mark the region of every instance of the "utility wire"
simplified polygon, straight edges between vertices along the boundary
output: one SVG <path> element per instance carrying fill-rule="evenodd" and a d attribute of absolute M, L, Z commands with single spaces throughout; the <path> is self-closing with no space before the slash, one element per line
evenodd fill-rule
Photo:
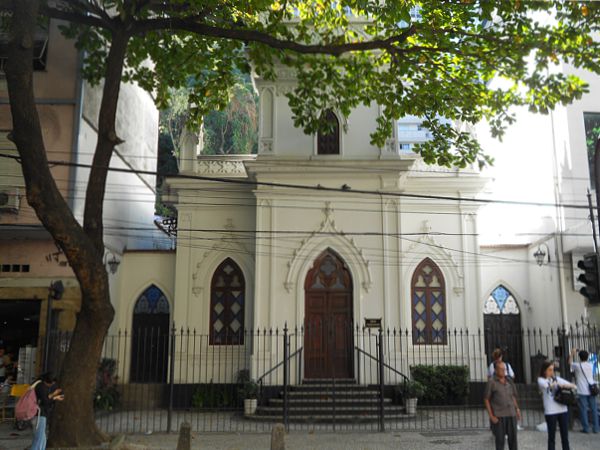
<path fill-rule="evenodd" d="M 315 186 L 285 183 L 246 180 L 233 178 L 213 177 L 198 175 L 191 175 L 179 174 L 175 175 L 164 175 L 175 179 L 188 179 L 205 181 L 235 185 L 242 185 L 254 187 L 263 187 L 280 188 L 327 192 L 335 192 L 347 194 L 358 194 L 405 198 L 474 203 L 482 204 L 500 204 L 530 206 L 559 207 L 578 209 L 588 209 L 587 205 L 547 203 L 541 202 L 529 202 L 513 200 L 481 199 L 466 197 L 457 197 L 399 192 L 383 191 L 377 191 L 358 189 L 348 189 L 328 187 L 319 185 Z M 150 175 L 155 176 L 163 174 L 153 171 L 108 167 L 106 170 L 119 173 L 134 173 L 140 175 Z M 94 166 L 90 164 L 75 163 L 63 161 L 48 161 L 49 165 L 90 169 Z M 13 155 L 0 154 L 0 157 L 8 158 L 16 160 L 20 162 L 21 157 Z"/>

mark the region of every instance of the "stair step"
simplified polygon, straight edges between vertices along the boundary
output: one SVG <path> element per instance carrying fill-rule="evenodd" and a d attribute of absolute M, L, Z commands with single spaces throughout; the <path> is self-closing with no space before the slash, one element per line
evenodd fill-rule
<path fill-rule="evenodd" d="M 368 391 L 366 390 L 362 391 L 350 392 L 346 393 L 338 391 L 335 392 L 331 391 L 288 391 L 288 398 L 313 398 L 322 399 L 331 398 L 335 395 L 335 398 L 371 398 L 376 397 L 377 399 L 380 395 L 378 391 Z M 283 397 L 283 391 L 279 394 Z"/>
<path fill-rule="evenodd" d="M 335 385 L 344 384 L 356 384 L 356 380 L 354 379 L 343 378 L 339 379 L 325 378 L 312 378 L 308 379 L 304 379 L 302 382 L 303 385 L 318 384 L 337 384 Z"/>
<path fill-rule="evenodd" d="M 345 391 L 352 392 L 370 390 L 377 390 L 375 386 L 350 384 L 346 385 L 321 384 L 313 383 L 315 384 L 301 385 L 294 385 L 290 386 L 290 391 L 312 391 L 316 390 L 329 391 L 343 392 Z"/>
<path fill-rule="evenodd" d="M 363 405 L 378 404 L 380 398 L 341 398 L 336 396 L 335 399 L 331 397 L 323 399 L 309 398 L 298 398 L 296 397 L 288 398 L 288 403 L 290 407 L 309 405 L 338 405 L 351 404 L 357 406 Z M 274 398 L 269 400 L 269 405 L 283 405 L 283 398 Z M 384 404 L 391 404 L 392 400 L 388 398 L 384 398 Z"/>
<path fill-rule="evenodd" d="M 343 423 L 348 424 L 370 422 L 375 422 L 379 420 L 379 416 L 376 414 L 358 415 L 346 415 L 320 414 L 318 415 L 312 415 L 294 416 L 288 417 L 288 421 L 295 423 Z M 246 419 L 257 421 L 272 422 L 281 422 L 282 418 L 282 414 L 276 415 L 258 415 L 254 415 L 246 416 Z M 385 419 L 401 420 L 404 419 L 414 419 L 416 416 L 398 412 L 398 413 L 383 414 Z"/>
<path fill-rule="evenodd" d="M 317 406 L 289 408 L 288 415 L 292 416 L 303 415 L 334 415 L 334 411 L 336 417 L 342 415 L 357 415 L 361 416 L 371 414 L 378 414 L 379 410 L 379 405 L 373 405 L 371 406 L 344 406 L 336 407 L 335 410 L 331 407 L 321 407 Z M 257 408 L 256 414 L 261 415 L 283 415 L 283 407 L 267 406 Z M 390 413 L 405 413 L 405 408 L 401 406 L 390 406 L 392 405 L 384 407 L 384 415 Z"/>

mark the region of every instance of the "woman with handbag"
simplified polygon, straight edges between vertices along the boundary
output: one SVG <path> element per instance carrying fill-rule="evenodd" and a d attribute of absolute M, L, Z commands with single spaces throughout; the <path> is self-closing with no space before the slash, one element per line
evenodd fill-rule
<path fill-rule="evenodd" d="M 541 367 L 538 380 L 538 385 L 543 397 L 544 413 L 547 426 L 548 442 L 548 450 L 555 450 L 555 438 L 557 423 L 560 431 L 561 441 L 563 450 L 569 450 L 568 428 L 569 424 L 568 409 L 567 404 L 560 403 L 556 400 L 566 401 L 561 396 L 561 389 L 567 388 L 574 389 L 577 387 L 563 378 L 555 376 L 554 371 L 554 363 L 551 361 L 545 361 Z"/>
<path fill-rule="evenodd" d="M 594 382 L 592 366 L 588 361 L 589 353 L 584 350 L 578 351 L 580 363 L 573 362 L 574 355 L 577 353 L 578 349 L 573 349 L 569 357 L 569 363 L 571 367 L 571 371 L 575 376 L 577 388 L 580 418 L 583 433 L 589 433 L 588 410 L 591 410 L 592 420 L 592 428 L 594 433 L 600 432 L 600 427 L 596 399 L 598 392 L 598 384 Z"/>

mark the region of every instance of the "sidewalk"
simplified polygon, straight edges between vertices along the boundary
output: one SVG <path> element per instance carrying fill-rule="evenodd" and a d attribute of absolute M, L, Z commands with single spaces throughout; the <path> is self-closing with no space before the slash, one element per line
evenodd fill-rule
<path fill-rule="evenodd" d="M 310 449 L 343 450 L 353 449 L 362 450 L 397 449 L 413 450 L 458 449 L 470 450 L 493 449 L 494 445 L 489 431 L 467 431 L 429 432 L 347 433 L 318 433 L 292 432 L 286 436 L 286 450 Z M 202 435 L 193 432 L 193 448 L 205 450 L 268 450 L 270 446 L 270 434 L 207 433 Z M 157 434 L 155 435 L 129 435 L 126 440 L 131 450 L 157 449 L 176 449 L 177 434 Z M 27 448 L 31 442 L 31 430 L 20 432 L 13 430 L 9 424 L 0 424 L 0 450 L 22 450 Z M 528 430 L 519 432 L 519 449 L 524 450 L 538 450 L 546 446 L 546 433 Z M 597 449 L 599 435 L 570 432 L 571 450 L 590 450 Z"/>

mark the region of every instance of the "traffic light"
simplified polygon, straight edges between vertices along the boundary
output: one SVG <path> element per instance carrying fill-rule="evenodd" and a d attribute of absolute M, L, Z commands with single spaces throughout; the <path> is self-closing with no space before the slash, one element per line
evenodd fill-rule
<path fill-rule="evenodd" d="M 578 280 L 586 286 L 578 290 L 583 296 L 587 298 L 590 304 L 600 304 L 600 291 L 598 271 L 598 259 L 596 254 L 586 254 L 583 260 L 578 261 L 577 267 L 585 272 L 578 276 Z"/>

